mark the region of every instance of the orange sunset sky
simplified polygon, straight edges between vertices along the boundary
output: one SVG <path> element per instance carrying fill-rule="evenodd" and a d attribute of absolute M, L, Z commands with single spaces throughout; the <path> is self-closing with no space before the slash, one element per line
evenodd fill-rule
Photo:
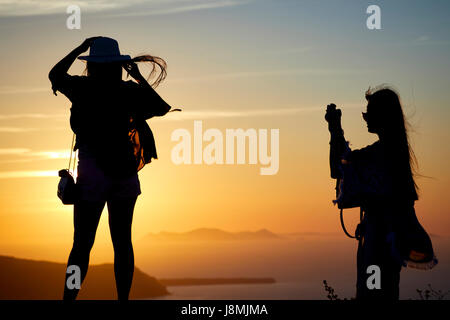
<path fill-rule="evenodd" d="M 334 195 L 334 181 L 329 178 L 328 156 L 329 136 L 324 118 L 325 105 L 334 101 L 343 111 L 343 128 L 354 149 L 375 142 L 376 136 L 368 133 L 361 115 L 366 105 L 364 93 L 368 87 L 384 83 L 392 84 L 400 93 L 406 114 L 412 126 L 411 141 L 419 163 L 420 200 L 416 204 L 417 214 L 427 230 L 433 234 L 450 235 L 450 167 L 449 90 L 450 78 L 448 2 L 434 0 L 432 5 L 424 1 L 379 1 L 383 13 L 382 30 L 368 30 L 365 25 L 367 1 L 198 1 L 79 1 L 82 14 L 80 31 L 66 29 L 66 2 L 40 1 L 41 5 L 0 3 L 0 32 L 2 43 L 0 56 L 0 254 L 31 256 L 38 246 L 54 252 L 69 252 L 72 236 L 72 206 L 64 206 L 56 196 L 57 171 L 67 166 L 72 134 L 69 126 L 70 102 L 61 94 L 53 96 L 47 76 L 52 66 L 87 37 L 101 35 L 118 39 L 123 54 L 137 55 L 147 53 L 163 57 L 168 63 L 168 77 L 156 90 L 173 108 L 182 108 L 183 112 L 148 121 L 155 135 L 159 159 L 148 165 L 139 174 L 142 192 L 136 204 L 132 237 L 138 239 L 150 232 L 171 231 L 181 232 L 200 227 L 212 227 L 231 231 L 267 229 L 277 233 L 298 232 L 340 232 L 338 212 L 331 202 Z M 174 129 L 185 128 L 193 134 L 193 120 L 203 120 L 203 129 L 218 128 L 224 133 L 227 128 L 280 129 L 279 172 L 271 176 L 259 175 L 260 165 L 175 165 L 171 159 L 171 150 L 177 144 L 170 138 Z M 109 241 L 105 208 L 98 235 L 100 241 Z M 81 74 L 84 68 L 82 61 L 75 61 L 69 73 Z M 356 221 L 356 214 L 349 214 L 349 221 Z M 141 71 L 146 75 L 149 70 L 142 66 Z"/>

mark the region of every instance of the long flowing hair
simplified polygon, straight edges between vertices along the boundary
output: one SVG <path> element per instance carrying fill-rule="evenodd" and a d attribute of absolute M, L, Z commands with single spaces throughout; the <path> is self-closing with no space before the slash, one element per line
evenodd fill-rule
<path fill-rule="evenodd" d="M 146 54 L 137 56 L 129 60 L 122 62 L 107 63 L 103 63 L 87 62 L 86 67 L 83 74 L 90 76 L 97 72 L 101 72 L 103 76 L 109 79 L 113 78 L 116 79 L 122 78 L 122 69 L 124 65 L 134 63 L 149 63 L 151 67 L 151 70 L 147 78 L 148 82 L 151 78 L 155 78 L 153 82 L 150 85 L 155 88 L 166 78 L 167 74 L 167 64 L 164 59 L 159 57 Z"/>
<path fill-rule="evenodd" d="M 155 78 L 155 79 L 151 85 L 154 89 L 155 88 L 166 78 L 167 74 L 167 64 L 164 59 L 161 58 L 157 56 L 147 55 L 149 54 L 145 55 L 142 55 L 132 58 L 131 62 L 137 63 L 144 62 L 149 62 L 151 66 L 151 70 L 148 76 L 147 80 L 149 80 L 157 74 L 158 69 L 159 69 L 159 73 Z"/>
<path fill-rule="evenodd" d="M 405 118 L 399 96 L 393 89 L 386 86 L 380 86 L 373 89 L 369 88 L 366 93 L 366 98 L 369 104 L 368 107 L 377 119 L 378 125 L 384 136 L 384 142 L 388 156 L 388 161 L 394 180 L 394 186 L 399 194 L 410 200 L 418 200 L 418 187 L 415 181 L 414 177 L 417 171 L 417 160 L 410 144 L 408 131 L 410 130 L 410 125 Z"/>

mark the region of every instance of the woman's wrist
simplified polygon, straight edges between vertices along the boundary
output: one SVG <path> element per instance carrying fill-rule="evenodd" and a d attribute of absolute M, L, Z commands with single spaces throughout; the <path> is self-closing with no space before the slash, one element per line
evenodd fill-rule
<path fill-rule="evenodd" d="M 76 47 L 73 51 L 72 49 L 71 55 L 72 53 L 75 57 L 75 58 L 79 56 L 80 55 L 86 51 L 84 50 L 83 49 L 81 44 L 80 46 Z"/>
<path fill-rule="evenodd" d="M 328 128 L 330 133 L 332 134 L 336 134 L 343 133 L 343 130 L 340 123 L 329 123 Z"/>

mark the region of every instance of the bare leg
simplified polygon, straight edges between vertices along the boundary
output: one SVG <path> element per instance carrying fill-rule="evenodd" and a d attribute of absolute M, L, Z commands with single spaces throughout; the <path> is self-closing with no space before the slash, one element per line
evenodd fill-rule
<path fill-rule="evenodd" d="M 68 266 L 75 265 L 79 267 L 81 272 L 81 282 L 83 281 L 87 273 L 89 261 L 90 252 L 94 242 L 97 228 L 101 214 L 104 208 L 105 202 L 98 202 L 78 201 L 74 206 L 74 237 L 73 246 L 68 261 Z M 79 291 L 78 289 L 69 289 L 65 281 L 64 294 L 63 300 L 75 300 Z M 68 274 L 66 274 L 66 282 L 67 280 Z"/>
<path fill-rule="evenodd" d="M 134 255 L 131 236 L 131 230 L 134 207 L 137 199 L 137 197 L 132 198 L 117 198 L 108 200 L 107 204 L 108 206 L 110 231 L 114 249 L 114 267 L 117 291 L 119 300 L 128 300 L 132 282 L 134 269 Z"/>

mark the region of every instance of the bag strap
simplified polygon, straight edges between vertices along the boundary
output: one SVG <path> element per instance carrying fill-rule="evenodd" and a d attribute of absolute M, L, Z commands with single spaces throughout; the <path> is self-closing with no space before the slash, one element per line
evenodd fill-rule
<path fill-rule="evenodd" d="M 74 156 L 73 167 L 72 172 L 76 171 L 75 170 L 76 159 L 75 153 L 73 149 L 74 149 L 75 139 L 75 133 L 73 133 L 72 142 L 70 152 L 70 154 L 68 168 L 69 174 L 71 170 L 72 158 L 73 154 Z"/>
<path fill-rule="evenodd" d="M 343 209 L 340 209 L 340 218 L 341 226 L 344 232 L 348 237 L 353 239 L 360 240 L 360 236 L 359 231 L 360 225 L 359 223 L 355 232 L 355 235 L 353 236 L 348 232 L 345 226 L 344 220 L 343 217 Z M 360 208 L 360 223 L 361 223 L 363 216 L 363 210 L 361 206 Z"/>

